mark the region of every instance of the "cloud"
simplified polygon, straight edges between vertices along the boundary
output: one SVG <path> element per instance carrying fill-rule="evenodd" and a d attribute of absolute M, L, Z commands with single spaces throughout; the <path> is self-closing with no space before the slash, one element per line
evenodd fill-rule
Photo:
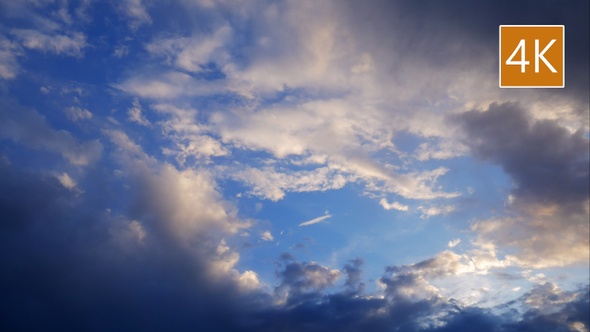
<path fill-rule="evenodd" d="M 587 3 L 551 6 L 536 1 L 514 5 L 468 2 L 429 3 L 428 7 L 410 2 L 288 2 L 182 1 L 163 5 L 150 1 L 129 0 L 115 5 L 136 34 L 113 56 L 126 55 L 138 64 L 102 59 L 113 67 L 114 88 L 151 111 L 152 132 L 135 126 L 143 140 L 135 140 L 122 122 L 89 121 L 93 129 L 80 133 L 52 128 L 60 122 L 0 97 L 0 137 L 7 140 L 1 151 L 0 191 L 1 330 L 161 330 L 264 331 L 560 331 L 589 329 L 588 290 L 565 291 L 552 284 L 539 285 L 516 301 L 519 311 L 503 307 L 483 308 L 480 302 L 466 303 L 464 294 L 453 295 L 452 286 L 470 290 L 464 281 L 510 266 L 545 267 L 587 261 L 588 195 L 580 183 L 587 184 L 587 141 L 587 47 L 577 47 L 568 52 L 568 88 L 558 92 L 497 90 L 497 25 L 507 19 L 546 20 L 549 6 L 552 19 L 565 21 L 575 45 L 587 45 Z M 469 153 L 503 168 L 515 183 L 512 203 L 492 217 L 472 223 L 475 249 L 458 254 L 448 250 L 413 264 L 389 266 L 379 282 L 383 288 L 366 294 L 361 257 L 347 262 L 342 268 L 285 258 L 278 266 L 277 283 L 265 286 L 256 271 L 242 268 L 234 236 L 251 225 L 233 203 L 224 199 L 226 180 L 238 180 L 250 195 L 277 201 L 288 193 L 340 189 L 349 184 L 378 199 L 385 209 L 406 207 L 380 198 L 393 194 L 426 202 L 418 202 L 425 217 L 450 209 L 441 199 L 458 197 L 460 193 L 447 191 L 442 177 L 457 170 L 455 161 L 439 162 Z M 51 81 L 50 73 L 16 60 L 27 50 L 79 57 L 90 51 L 104 54 L 103 36 L 119 37 L 120 21 L 93 19 L 107 31 L 90 26 L 79 32 L 77 19 L 90 22 L 89 2 L 0 1 L 1 16 L 9 34 L 0 51 L 0 76 L 7 79 L 26 74 L 24 86 Z M 483 112 L 464 110 L 486 107 L 491 100 L 530 102 L 531 115 L 501 103 Z M 50 151 L 65 158 L 71 165 L 47 163 L 45 155 L 19 147 Z M 418 148 L 405 152 L 401 133 L 410 133 Z M 29 96 L 18 85 L 7 84 L 8 94 Z M 144 108 L 127 115 L 142 123 Z M 96 165 L 82 170 L 72 173 L 71 166 Z M 117 93 L 95 88 L 118 101 Z M 132 53 L 143 45 L 149 54 Z M 83 120 L 87 113 L 79 112 L 73 118 Z M 11 30 L 11 23 L 28 22 Z M 32 163 L 43 171 L 31 172 Z M 269 230 L 259 235 L 273 238 Z"/>
<path fill-rule="evenodd" d="M 584 235 L 588 229 L 587 221 L 589 214 L 589 190 L 585 184 L 589 181 L 589 172 L 587 167 L 589 158 L 589 144 L 581 129 L 573 132 L 562 126 L 554 120 L 532 120 L 525 109 L 517 104 L 491 104 L 486 111 L 471 111 L 457 115 L 454 120 L 463 127 L 467 136 L 466 143 L 477 157 L 499 164 L 514 181 L 509 208 L 517 214 L 512 217 L 499 217 L 475 222 L 471 229 L 481 236 L 481 242 L 490 242 L 519 249 L 511 258 L 518 264 L 537 267 L 560 266 L 588 260 L 589 240 Z M 565 247 L 562 239 L 567 239 L 568 243 Z"/>
<path fill-rule="evenodd" d="M 3 98 L 0 102 L 0 127 L 1 131 L 0 138 L 9 139 L 29 147 L 46 150 L 60 154 L 73 165 L 81 166 L 85 166 L 93 163 L 101 157 L 103 148 L 102 144 L 97 140 L 82 142 L 78 141 L 73 135 L 64 130 L 55 130 L 48 125 L 43 116 L 34 110 L 23 107 L 16 103 Z"/>
<path fill-rule="evenodd" d="M 270 231 L 264 231 L 261 235 L 261 239 L 265 241 L 273 241 L 274 239 Z"/>
<path fill-rule="evenodd" d="M 362 268 L 366 262 L 362 258 L 358 257 L 352 260 L 351 260 L 344 266 L 342 270 L 345 275 L 345 281 L 344 285 L 347 289 L 349 291 L 355 294 L 360 294 L 364 292 L 365 288 L 365 284 L 363 281 L 363 272 Z"/>
<path fill-rule="evenodd" d="M 388 203 L 386 199 L 384 198 L 380 200 L 379 203 L 385 210 L 389 210 L 393 209 L 401 211 L 408 211 L 409 207 L 398 202 L 396 202 Z"/>
<path fill-rule="evenodd" d="M 328 167 L 321 167 L 308 171 L 288 171 L 283 173 L 272 168 L 268 167 L 260 169 L 249 167 L 245 167 L 230 173 L 231 178 L 242 181 L 252 187 L 250 194 L 275 201 L 282 199 L 285 195 L 285 191 L 299 192 L 322 191 L 342 188 L 347 182 L 345 177 Z"/>
<path fill-rule="evenodd" d="M 86 38 L 84 34 L 76 32 L 69 35 L 62 35 L 58 34 L 54 35 L 50 35 L 39 31 L 27 29 L 13 29 L 12 33 L 22 45 L 24 47 L 30 49 L 57 54 L 63 54 L 75 57 L 81 57 L 83 54 L 83 50 L 87 47 Z"/>
<path fill-rule="evenodd" d="M 458 245 L 461 241 L 461 239 L 457 239 L 459 238 L 455 239 L 454 239 L 448 242 L 448 247 L 452 248 Z"/>
<path fill-rule="evenodd" d="M 22 55 L 17 44 L 12 42 L 2 35 L 0 35 L 0 78 L 7 79 L 11 79 L 15 78 L 18 72 L 20 67 L 17 60 L 17 56 Z"/>
<path fill-rule="evenodd" d="M 88 120 L 92 118 L 92 113 L 86 109 L 72 106 L 72 107 L 65 108 L 64 111 L 66 115 L 71 121 L 75 122 L 83 120 Z"/>
<path fill-rule="evenodd" d="M 416 157 L 419 161 L 424 161 L 432 159 L 449 159 L 461 156 L 466 154 L 467 150 L 465 146 L 455 141 L 451 140 L 441 140 L 434 143 L 424 142 L 426 143 L 421 143 L 415 151 Z"/>
<path fill-rule="evenodd" d="M 330 269 L 315 262 L 289 262 L 285 265 L 283 270 L 278 272 L 277 275 L 281 281 L 279 285 L 275 289 L 275 293 L 281 300 L 288 299 L 292 301 L 299 300 L 299 296 L 308 293 L 314 293 L 322 290 L 335 284 L 341 275 L 340 270 Z"/>
<path fill-rule="evenodd" d="M 166 118 L 158 122 L 164 133 L 175 145 L 175 150 L 168 152 L 176 155 L 176 159 L 182 166 L 186 162 L 187 158 L 192 157 L 202 160 L 208 161 L 210 157 L 229 155 L 229 152 L 220 141 L 214 138 L 210 133 L 210 129 L 204 124 L 198 121 L 199 112 L 196 109 L 184 107 L 180 107 L 170 104 L 161 103 L 150 106 Z"/>
<path fill-rule="evenodd" d="M 582 129 L 572 132 L 551 120 L 533 121 L 523 107 L 517 104 L 506 104 L 491 104 L 486 111 L 470 111 L 456 116 L 456 120 L 465 129 L 467 137 L 466 143 L 477 157 L 499 164 L 516 182 L 514 193 L 519 199 L 536 202 L 547 201 L 552 203 L 583 202 L 588 199 L 588 187 L 584 184 L 590 180 L 587 168 L 588 158 L 588 139 L 584 138 L 584 133 Z"/>
<path fill-rule="evenodd" d="M 57 178 L 62 185 L 66 188 L 72 190 L 77 186 L 76 182 L 66 173 L 62 173 L 62 174 L 57 176 Z"/>
<path fill-rule="evenodd" d="M 116 87 L 132 95 L 148 99 L 170 99 L 185 96 L 194 96 L 215 94 L 224 92 L 223 87 L 217 83 L 210 81 L 201 79 L 197 79 L 187 74 L 176 71 L 169 71 L 167 72 L 141 75 L 133 77 L 115 86 Z"/>
<path fill-rule="evenodd" d="M 326 214 L 326 215 L 319 217 L 303 222 L 298 225 L 301 226 L 307 226 L 322 222 L 323 221 L 332 217 L 332 215 L 328 214 Z"/>
<path fill-rule="evenodd" d="M 147 25 L 151 24 L 152 20 L 146 9 L 142 0 L 124 0 L 119 3 L 119 8 L 123 13 L 129 20 L 128 24 L 130 28 L 134 30 L 138 29 L 141 25 Z"/>
<path fill-rule="evenodd" d="M 208 64 L 213 62 L 221 66 L 225 65 L 229 59 L 225 46 L 232 34 L 232 28 L 228 25 L 223 25 L 217 29 L 214 33 L 208 36 L 204 36 L 182 37 L 157 40 L 148 44 L 145 48 L 151 53 L 158 56 L 164 56 L 169 59 L 174 66 L 181 69 L 196 73 L 205 71 Z"/>
<path fill-rule="evenodd" d="M 134 122 L 143 126 L 149 126 L 151 123 L 143 116 L 142 111 L 141 105 L 137 99 L 136 98 L 133 102 L 132 106 L 128 111 L 128 117 L 129 121 Z"/>
<path fill-rule="evenodd" d="M 443 206 L 429 206 L 427 207 L 423 206 L 419 206 L 418 208 L 422 213 L 421 218 L 423 219 L 427 219 L 433 216 L 441 215 L 445 215 L 455 211 L 456 207 L 452 205 L 447 205 Z"/>
<path fill-rule="evenodd" d="M 213 241 L 178 242 L 182 235 L 165 231 L 170 218 L 184 215 L 194 222 L 201 222 L 183 211 L 190 208 L 175 198 L 165 198 L 179 173 L 167 173 L 159 168 L 166 166 L 147 159 L 139 160 L 135 150 L 124 144 L 117 159 L 126 174 L 133 179 L 130 193 L 133 199 L 128 214 L 137 215 L 138 219 L 126 218 L 106 209 L 114 200 L 88 200 L 90 196 L 107 197 L 98 187 L 87 188 L 88 195 L 77 197 L 52 178 L 43 178 L 20 169 L 0 165 L 0 213 L 4 222 L 0 225 L 0 263 L 11 272 L 0 274 L 1 285 L 10 284 L 0 302 L 8 316 L 0 324 L 4 328 L 34 330 L 42 323 L 44 328 L 59 329 L 67 322 L 68 326 L 92 326 L 114 329 L 160 329 L 172 325 L 185 330 L 204 325 L 213 330 L 270 331 L 293 329 L 300 331 L 337 330 L 347 331 L 386 330 L 395 327 L 400 331 L 449 331 L 457 329 L 491 331 L 500 327 L 539 330 L 540 322 L 548 323 L 552 331 L 566 330 L 570 326 L 588 326 L 588 292 L 561 292 L 550 286 L 524 296 L 522 302 L 531 304 L 521 319 L 512 315 L 497 316 L 489 311 L 475 307 L 464 307 L 439 297 L 412 298 L 408 288 L 426 286 L 419 278 L 436 278 L 465 272 L 466 261 L 461 256 L 448 252 L 411 266 L 391 267 L 381 281 L 387 285 L 385 298 L 363 294 L 361 273 L 363 264 L 361 259 L 351 260 L 340 271 L 314 262 L 299 262 L 291 258 L 283 260 L 277 272 L 279 283 L 270 295 L 260 292 L 258 277 L 252 270 L 240 273 L 224 270 L 232 281 L 202 272 L 212 268 L 225 269 L 236 259 L 226 244 Z M 162 177 L 166 180 L 151 189 L 162 203 L 154 205 L 142 184 Z M 199 182 L 192 188 L 189 184 L 179 195 L 188 194 L 193 202 L 200 199 L 194 192 L 211 190 Z M 537 306 L 545 296 L 558 310 L 543 311 Z M 337 285 L 343 275 L 345 291 L 325 292 Z M 88 178 L 110 183 L 112 176 L 99 177 L 89 173 Z M 37 317 L 34 321 L 19 319 L 34 312 Z M 64 309 L 77 314 L 75 319 L 62 315 Z M 122 316 L 118 320 L 102 319 L 106 316 Z M 172 207 L 166 215 L 161 212 L 166 205 Z M 31 300 L 39 305 L 33 308 L 27 305 Z M 178 310 L 179 303 L 191 310 Z M 41 284 L 34 276 L 43 276 Z M 142 213 L 134 209 L 139 203 Z M 47 231 L 37 232 L 41 226 Z"/>

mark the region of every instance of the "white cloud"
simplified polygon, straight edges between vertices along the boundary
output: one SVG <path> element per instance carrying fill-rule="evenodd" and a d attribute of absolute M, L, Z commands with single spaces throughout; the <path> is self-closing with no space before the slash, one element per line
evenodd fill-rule
<path fill-rule="evenodd" d="M 448 247 L 453 248 L 458 245 L 461 241 L 461 239 L 457 238 L 458 239 L 454 239 L 448 242 Z"/>
<path fill-rule="evenodd" d="M 171 139 L 176 146 L 177 150 L 169 152 L 175 154 L 178 162 L 183 166 L 189 156 L 208 161 L 209 158 L 215 156 L 223 156 L 229 153 L 222 143 L 208 134 L 209 129 L 206 125 L 202 124 L 197 121 L 198 114 L 197 110 L 191 108 L 179 107 L 169 104 L 156 104 L 151 107 L 166 118 L 158 123 L 162 128 L 163 132 Z"/>
<path fill-rule="evenodd" d="M 448 159 L 453 158 L 464 155 L 468 153 L 468 149 L 464 145 L 459 142 L 447 139 L 432 143 L 421 143 L 415 152 L 416 158 L 421 161 L 424 161 L 432 159 Z"/>
<path fill-rule="evenodd" d="M 124 165 L 138 189 L 140 203 L 151 211 L 150 218 L 156 218 L 165 224 L 159 225 L 180 240 L 190 242 L 198 234 L 211 230 L 216 230 L 231 234 L 235 234 L 240 228 L 247 227 L 247 223 L 240 222 L 235 216 L 235 211 L 233 207 L 223 201 L 210 174 L 204 170 L 195 170 L 191 169 L 179 170 L 167 163 L 161 163 L 146 154 L 141 147 L 134 142 L 124 132 L 111 130 L 103 132 L 121 149 L 116 155 L 120 163 Z"/>
<path fill-rule="evenodd" d="M 456 209 L 455 206 L 451 205 L 447 205 L 443 206 L 431 206 L 427 207 L 423 206 L 419 206 L 418 208 L 422 213 L 421 218 L 424 219 L 439 215 L 444 215 L 448 214 L 452 212 Z"/>
<path fill-rule="evenodd" d="M 133 29 L 138 29 L 142 25 L 151 24 L 152 20 L 145 7 L 142 0 L 121 0 L 119 3 L 119 8 L 122 10 L 123 14 L 129 18 L 129 27 Z"/>
<path fill-rule="evenodd" d="M 273 168 L 267 167 L 260 169 L 249 167 L 245 167 L 241 170 L 221 169 L 225 173 L 229 173 L 229 176 L 233 179 L 241 181 L 252 187 L 249 193 L 256 196 L 274 201 L 282 199 L 285 195 L 285 191 L 298 192 L 323 191 L 328 190 L 339 189 L 343 187 L 347 181 L 345 177 L 328 167 L 322 167 L 307 171 L 290 171 L 280 172 Z"/>
<path fill-rule="evenodd" d="M 229 59 L 229 55 L 224 47 L 233 32 L 229 25 L 223 25 L 215 31 L 212 35 L 206 36 L 197 35 L 192 37 L 182 37 L 159 40 L 149 43 L 145 48 L 154 55 L 165 56 L 171 59 L 171 64 L 178 68 L 193 72 L 200 72 L 204 70 L 202 66 L 215 61 L 221 68 Z"/>
<path fill-rule="evenodd" d="M 132 107 L 128 110 L 128 117 L 129 121 L 145 126 L 148 126 L 152 124 L 143 116 L 142 111 L 141 105 L 137 99 L 134 99 Z"/>
<path fill-rule="evenodd" d="M 6 79 L 10 79 L 15 78 L 20 68 L 18 63 L 17 58 L 20 54 L 19 48 L 17 44 L 12 42 L 6 38 L 2 35 L 0 35 L 0 78 Z"/>
<path fill-rule="evenodd" d="M 61 173 L 63 174 L 57 175 L 57 178 L 64 187 L 70 190 L 71 190 L 75 189 L 77 185 L 75 181 L 66 173 Z"/>
<path fill-rule="evenodd" d="M 393 209 L 401 211 L 408 211 L 408 209 L 409 209 L 407 205 L 404 205 L 398 202 L 396 202 L 388 203 L 386 199 L 384 198 L 382 198 L 379 202 L 379 203 L 385 210 L 389 210 Z"/>
<path fill-rule="evenodd" d="M 76 122 L 82 120 L 87 120 L 92 118 L 92 113 L 86 109 L 81 108 L 72 106 L 65 109 L 64 110 L 64 111 L 66 115 L 71 121 Z"/>
<path fill-rule="evenodd" d="M 264 231 L 261 235 L 261 239 L 265 241 L 273 241 L 274 239 L 270 231 Z"/>
<path fill-rule="evenodd" d="M 76 57 L 79 57 L 83 55 L 83 50 L 87 47 L 86 38 L 84 34 L 76 32 L 66 35 L 55 34 L 53 35 L 46 34 L 40 31 L 24 29 L 13 29 L 12 33 L 21 43 L 23 47 L 40 51 L 58 54 L 63 54 Z"/>
<path fill-rule="evenodd" d="M 530 210 L 515 209 L 518 213 L 516 217 L 495 218 L 477 221 L 472 224 L 471 230 L 475 232 L 482 243 L 490 243 L 513 249 L 513 253 L 506 257 L 515 265 L 530 268 L 544 268 L 565 266 L 582 262 L 586 262 L 590 259 L 589 240 L 587 235 L 589 231 L 588 218 L 588 203 L 587 201 L 579 208 L 561 207 L 549 204 L 543 206 L 535 205 L 528 207 Z"/>
<path fill-rule="evenodd" d="M 168 71 L 168 72 L 148 74 L 132 77 L 122 83 L 114 86 L 117 88 L 136 96 L 148 99 L 170 99 L 182 96 L 189 96 L 208 95 L 223 92 L 224 88 L 221 84 L 214 81 L 199 80 L 187 74 L 176 71 Z"/>
<path fill-rule="evenodd" d="M 307 226 L 319 223 L 323 221 L 332 217 L 332 215 L 328 214 L 325 215 L 320 217 L 319 217 L 303 222 L 298 225 L 301 226 Z"/>

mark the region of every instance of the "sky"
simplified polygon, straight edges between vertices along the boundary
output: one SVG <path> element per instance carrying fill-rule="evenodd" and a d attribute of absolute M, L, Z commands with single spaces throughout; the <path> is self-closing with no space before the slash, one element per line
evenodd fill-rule
<path fill-rule="evenodd" d="M 438 331 L 590 331 L 589 247 L 589 1 L 420 1 L 110 0 L 0 0 L 0 329 L 4 331 Z M 565 26 L 565 89 L 501 89 L 498 85 L 498 26 L 548 23 Z"/>

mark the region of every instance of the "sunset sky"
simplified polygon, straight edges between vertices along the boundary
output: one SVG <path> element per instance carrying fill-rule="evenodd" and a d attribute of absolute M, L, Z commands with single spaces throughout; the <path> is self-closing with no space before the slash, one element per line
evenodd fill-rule
<path fill-rule="evenodd" d="M 0 0 L 0 331 L 14 331 L 578 331 L 589 331 L 589 195 L 589 1 L 392 1 L 88 0 Z M 501 89 L 498 80 L 498 25 L 565 25 L 565 89 Z"/>

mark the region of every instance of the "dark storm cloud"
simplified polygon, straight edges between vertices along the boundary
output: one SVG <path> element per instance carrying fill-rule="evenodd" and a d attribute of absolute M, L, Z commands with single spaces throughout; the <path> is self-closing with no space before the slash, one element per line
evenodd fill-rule
<path fill-rule="evenodd" d="M 589 45 L 590 33 L 589 2 L 581 0 L 563 2 L 555 0 L 541 1 L 530 0 L 522 1 L 433 1 L 398 1 L 376 0 L 367 2 L 349 1 L 344 8 L 344 12 L 355 27 L 366 48 L 371 49 L 371 45 L 380 45 L 380 51 L 385 52 L 379 56 L 380 62 L 390 63 L 393 68 L 403 64 L 402 59 L 422 62 L 426 66 L 455 68 L 458 73 L 463 70 L 481 69 L 488 72 L 490 80 L 497 80 L 498 64 L 498 25 L 566 25 L 566 88 L 549 90 L 542 93 L 558 95 L 567 95 L 578 103 L 578 115 L 587 118 L 589 95 Z M 505 91 L 508 96 L 516 96 L 516 91 Z M 387 70 L 383 73 L 387 75 L 393 73 Z"/>
<path fill-rule="evenodd" d="M 130 248 L 113 236 L 113 231 L 126 224 L 124 218 L 111 216 L 103 207 L 94 206 L 96 200 L 87 201 L 74 195 L 52 177 L 46 178 L 1 165 L 0 172 L 0 286 L 3 295 L 0 301 L 0 329 L 4 331 L 71 330 L 99 331 L 152 330 L 190 330 L 195 326 L 205 326 L 215 330 L 231 329 L 233 323 L 225 319 L 225 315 L 231 315 L 235 307 L 232 294 L 237 294 L 231 284 L 221 286 L 208 282 L 201 271 L 203 263 L 182 249 L 155 238 L 141 245 Z"/>
<path fill-rule="evenodd" d="M 561 306 L 559 310 L 550 311 L 545 313 L 541 310 L 532 309 L 525 313 L 522 319 L 516 322 L 508 322 L 503 325 L 503 330 L 508 332 L 525 331 L 554 332 L 566 332 L 574 330 L 580 330 L 581 326 L 588 328 L 590 321 L 590 309 L 589 305 L 590 295 L 587 288 L 571 295 L 575 298 Z M 546 288 L 547 284 L 535 288 L 523 296 L 524 300 L 541 292 L 545 298 L 547 304 L 558 300 L 559 296 L 555 294 L 547 294 Z"/>
<path fill-rule="evenodd" d="M 500 165 L 516 182 L 515 194 L 520 198 L 537 203 L 584 203 L 589 197 L 589 175 L 588 164 L 589 145 L 582 129 L 572 133 L 553 120 L 531 121 L 526 111 L 519 104 L 507 103 L 505 104 L 491 104 L 486 112 L 471 111 L 458 115 L 454 118 L 463 128 L 467 136 L 465 142 L 476 156 Z"/>

